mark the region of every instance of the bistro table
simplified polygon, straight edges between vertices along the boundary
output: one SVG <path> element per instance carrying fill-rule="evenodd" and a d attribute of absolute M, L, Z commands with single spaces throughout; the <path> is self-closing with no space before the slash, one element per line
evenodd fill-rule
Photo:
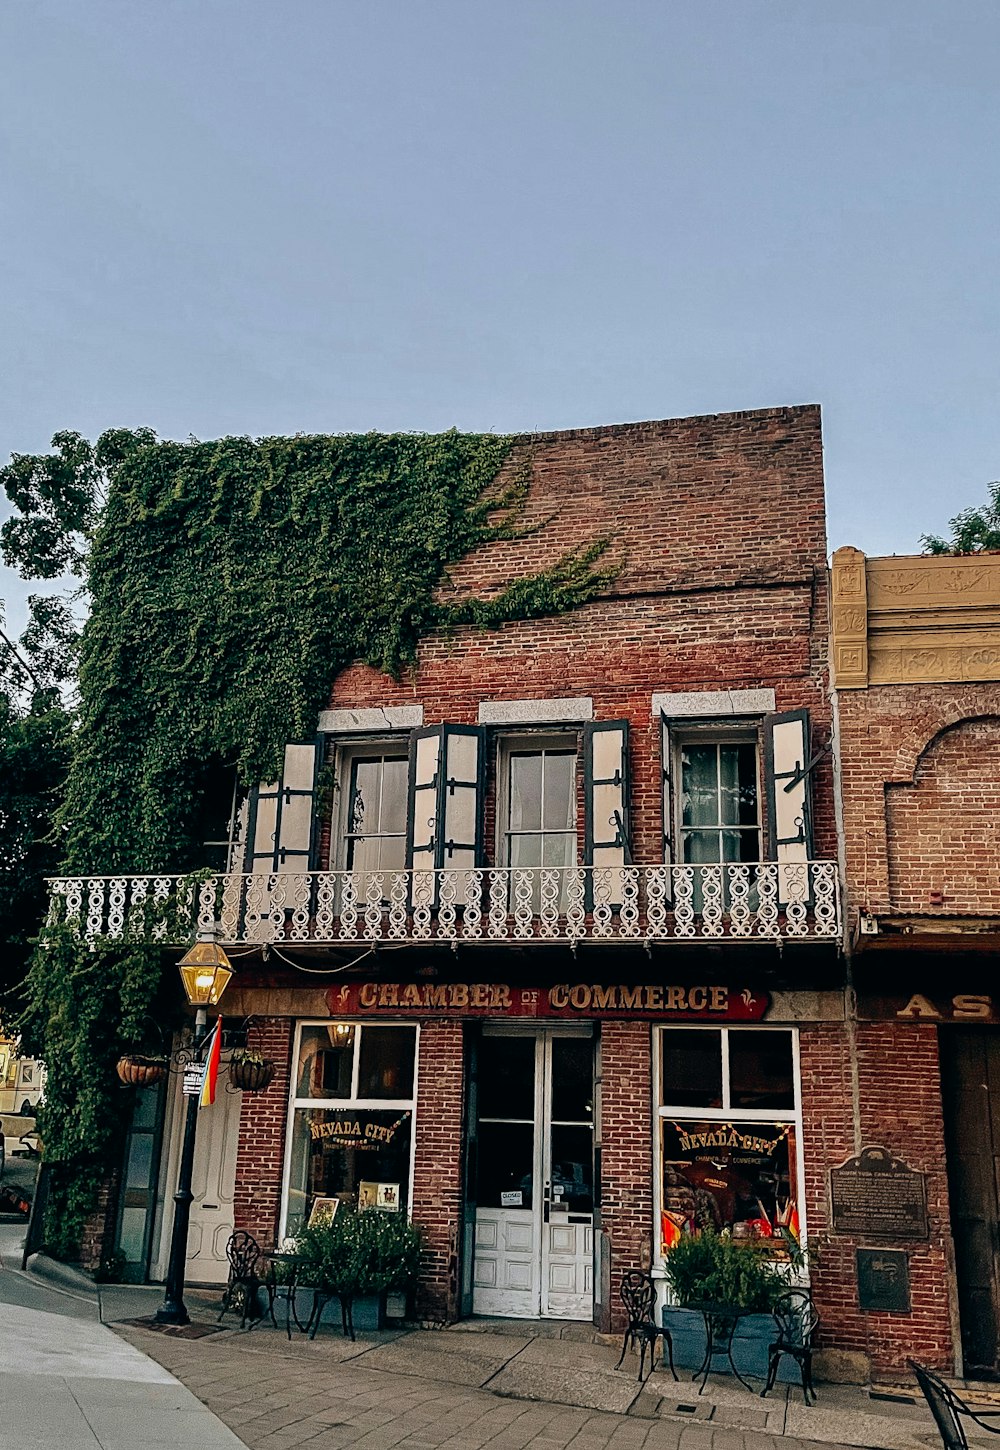
<path fill-rule="evenodd" d="M 285 1325 L 287 1337 L 291 1340 L 291 1324 L 293 1320 L 301 1333 L 309 1326 L 303 1326 L 298 1317 L 295 1302 L 299 1270 L 305 1262 L 301 1256 L 289 1251 L 269 1251 L 262 1256 L 266 1261 L 266 1268 L 262 1283 L 268 1296 L 268 1313 L 275 1327 L 279 1328 L 275 1314 L 275 1300 L 283 1300 L 285 1305 Z"/>
<path fill-rule="evenodd" d="M 706 1335 L 706 1348 L 702 1363 L 692 1376 L 692 1382 L 702 1377 L 698 1393 L 702 1393 L 716 1357 L 725 1356 L 732 1372 L 748 1390 L 755 1391 L 738 1369 L 733 1358 L 732 1343 L 735 1331 L 740 1319 L 754 1311 L 729 1305 L 721 1305 L 716 1303 L 693 1301 L 684 1306 L 702 1313 Z"/>

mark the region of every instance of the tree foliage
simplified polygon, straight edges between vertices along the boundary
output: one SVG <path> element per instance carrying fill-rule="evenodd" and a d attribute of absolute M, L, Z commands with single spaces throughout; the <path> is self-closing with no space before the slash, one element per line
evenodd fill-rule
<path fill-rule="evenodd" d="M 988 484 L 988 502 L 984 505 L 963 510 L 948 522 L 953 535 L 948 539 L 933 535 L 923 535 L 920 542 L 929 554 L 971 554 L 1000 549 L 1000 480 Z"/>
<path fill-rule="evenodd" d="M 488 599 L 441 604 L 437 591 L 450 566 L 485 544 L 521 535 L 531 459 L 512 455 L 513 439 L 488 435 L 358 435 L 173 442 L 119 429 L 91 444 L 72 433 L 56 435 L 53 455 L 15 457 L 0 479 L 21 514 L 3 527 L 3 548 L 20 570 L 47 578 L 70 569 L 82 577 L 91 603 L 79 647 L 78 715 L 65 794 L 55 820 L 71 874 L 182 872 L 200 867 L 199 805 L 207 777 L 219 764 L 234 764 L 246 785 L 278 776 L 287 742 L 311 737 L 337 671 L 357 659 L 393 675 L 415 660 L 419 639 L 430 631 L 471 623 L 485 627 L 569 609 L 593 597 L 614 575 L 603 538 L 563 556 L 552 568 L 519 578 Z M 59 1164 L 49 1231 L 67 1253 L 100 1176 L 94 1163 L 115 1141 L 110 1065 L 151 1004 L 160 976 L 156 955 L 140 943 L 92 950 L 64 929 L 45 932 L 29 973 L 25 1034 L 48 1064 L 48 1100 L 40 1126 L 49 1158 Z M 52 610 L 37 626 L 55 661 L 70 618 Z"/>

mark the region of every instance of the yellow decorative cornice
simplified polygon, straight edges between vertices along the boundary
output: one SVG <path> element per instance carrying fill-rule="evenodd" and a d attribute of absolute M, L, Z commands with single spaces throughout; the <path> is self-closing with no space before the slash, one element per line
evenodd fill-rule
<path fill-rule="evenodd" d="M 831 570 L 833 671 L 837 689 L 847 690 L 888 683 L 959 683 L 1000 680 L 1000 553 L 977 556 L 899 556 L 868 558 L 854 548 L 842 548 L 834 553 Z"/>

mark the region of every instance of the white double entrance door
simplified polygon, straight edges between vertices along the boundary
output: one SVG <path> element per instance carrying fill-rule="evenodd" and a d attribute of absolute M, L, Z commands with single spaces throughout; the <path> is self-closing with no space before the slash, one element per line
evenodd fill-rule
<path fill-rule="evenodd" d="M 486 1025 L 479 1046 L 476 1078 L 475 1187 L 476 1200 L 472 1306 L 474 1314 L 532 1318 L 538 1316 L 591 1320 L 593 1311 L 593 1176 L 594 1044 L 589 1028 L 492 1028 Z"/>

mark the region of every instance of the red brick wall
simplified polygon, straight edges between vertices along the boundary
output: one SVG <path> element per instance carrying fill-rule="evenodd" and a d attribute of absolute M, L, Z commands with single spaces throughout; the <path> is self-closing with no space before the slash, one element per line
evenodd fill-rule
<path fill-rule="evenodd" d="M 845 839 L 849 898 L 853 911 L 866 907 L 877 914 L 896 910 L 945 915 L 998 913 L 1000 894 L 996 865 L 1000 848 L 997 805 L 1000 798 L 1000 684 L 874 686 L 867 690 L 842 692 L 838 699 L 842 759 Z"/>
<path fill-rule="evenodd" d="M 622 1308 L 617 1296 L 617 1286 L 622 1270 L 650 1264 L 653 1222 L 652 1087 L 651 1030 L 647 1023 L 611 1021 L 602 1023 L 600 1043 L 600 1127 L 601 1151 L 600 1214 L 602 1232 L 608 1236 L 611 1253 L 611 1328 L 613 1333 L 623 1329 Z"/>
<path fill-rule="evenodd" d="M 845 1029 L 842 1023 L 803 1028 L 800 1034 L 807 1220 L 810 1243 L 818 1249 L 818 1260 L 811 1268 L 813 1290 L 822 1318 L 821 1345 L 866 1354 L 875 1373 L 906 1372 L 907 1356 L 952 1373 L 955 1366 L 949 1287 L 952 1258 L 936 1029 L 931 1026 L 859 1024 L 857 1036 L 861 1142 L 883 1145 L 927 1177 L 930 1236 L 928 1243 L 887 1244 L 830 1232 L 829 1171 L 855 1153 L 849 1058 Z M 912 1314 L 862 1313 L 858 1307 L 855 1248 L 865 1246 L 905 1248 L 909 1255 Z"/>
<path fill-rule="evenodd" d="M 992 717 L 958 724 L 935 738 L 919 760 L 912 785 L 892 785 L 886 790 L 890 899 L 895 911 L 1000 914 L 1000 718 Z"/>
<path fill-rule="evenodd" d="M 457 1316 L 459 1233 L 463 1191 L 462 1178 L 464 1118 L 463 1026 L 460 1021 L 423 1022 L 420 1033 L 412 1219 L 422 1230 L 424 1245 L 421 1280 L 418 1290 L 417 1313 L 426 1318 L 447 1319 Z"/>
<path fill-rule="evenodd" d="M 265 1091 L 242 1093 L 234 1205 L 235 1227 L 250 1231 L 263 1247 L 275 1247 L 278 1236 L 294 1024 L 291 1019 L 271 1017 L 255 1019 L 253 1048 L 277 1064 L 275 1077 Z"/>
<path fill-rule="evenodd" d="M 491 595 L 515 578 L 552 564 L 564 551 L 607 536 L 623 569 L 602 597 L 561 617 L 515 622 L 488 632 L 469 627 L 423 640 L 415 669 L 396 682 L 361 664 L 341 671 L 330 694 L 333 709 L 422 703 L 427 723 L 475 723 L 480 701 L 592 695 L 596 719 L 630 719 L 634 846 L 637 861 L 661 859 L 659 732 L 651 717 L 652 692 L 773 687 L 778 710 L 809 708 L 818 739 L 829 738 L 830 715 L 826 692 L 827 612 L 822 454 L 818 408 L 804 407 L 547 434 L 523 440 L 507 466 L 513 473 L 528 462 L 531 483 L 525 519 L 538 532 L 487 547 L 453 567 L 442 596 Z M 817 856 L 835 854 L 831 766 L 825 760 L 814 772 Z"/>

